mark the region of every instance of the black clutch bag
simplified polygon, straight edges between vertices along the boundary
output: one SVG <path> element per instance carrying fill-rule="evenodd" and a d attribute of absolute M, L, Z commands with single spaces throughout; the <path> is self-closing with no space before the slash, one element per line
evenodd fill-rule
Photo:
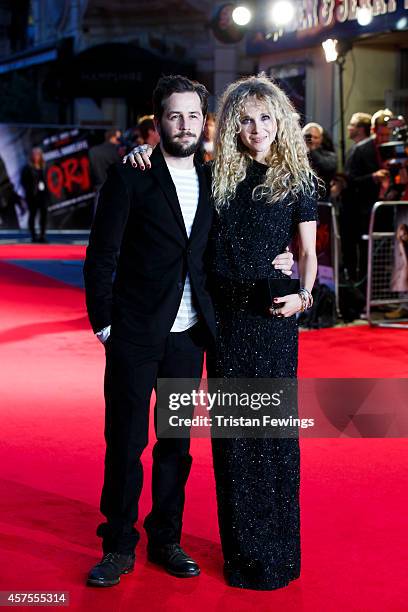
<path fill-rule="evenodd" d="M 238 281 L 217 275 L 212 278 L 209 286 L 211 296 L 217 308 L 229 311 L 245 311 L 258 316 L 266 316 L 270 317 L 269 309 L 273 304 L 274 297 L 281 297 L 285 295 L 297 293 L 300 288 L 300 283 L 299 279 L 284 278 L 265 278 L 254 281 Z"/>
<path fill-rule="evenodd" d="M 300 283 L 299 279 L 285 278 L 265 278 L 256 281 L 248 301 L 248 309 L 257 314 L 261 314 L 270 316 L 269 309 L 273 304 L 273 300 L 274 298 L 297 293 L 300 288 Z M 280 308 L 285 304 L 283 302 L 278 304 Z"/>

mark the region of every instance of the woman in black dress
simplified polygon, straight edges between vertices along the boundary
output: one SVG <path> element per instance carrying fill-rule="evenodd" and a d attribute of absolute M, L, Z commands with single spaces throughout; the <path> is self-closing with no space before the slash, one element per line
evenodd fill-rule
<path fill-rule="evenodd" d="M 21 182 L 25 192 L 25 196 L 29 211 L 29 226 L 32 242 L 46 242 L 46 230 L 49 195 L 46 185 L 45 170 L 45 163 L 42 151 L 40 147 L 34 147 L 31 152 L 29 162 L 22 170 Z M 38 236 L 36 232 L 36 218 L 39 213 L 40 220 L 40 235 Z"/>
<path fill-rule="evenodd" d="M 209 360 L 209 376 L 220 378 L 295 378 L 297 373 L 298 339 L 296 313 L 311 305 L 311 295 L 317 268 L 315 245 L 317 210 L 315 177 L 309 165 L 297 114 L 283 91 L 265 77 L 251 77 L 229 85 L 220 103 L 215 154 L 212 170 L 212 188 L 216 214 L 209 245 L 214 306 L 216 310 L 218 336 L 214 358 Z M 225 577 L 230 586 L 267 590 L 285 586 L 300 575 L 299 464 L 298 438 L 213 438 L 212 443 L 220 533 L 225 565 Z M 300 236 L 299 260 L 300 286 L 306 290 L 278 298 L 266 314 L 255 314 L 241 305 L 242 297 L 256 282 L 267 278 L 284 279 L 285 275 L 271 265 L 276 255 L 284 250 L 296 233 Z"/>

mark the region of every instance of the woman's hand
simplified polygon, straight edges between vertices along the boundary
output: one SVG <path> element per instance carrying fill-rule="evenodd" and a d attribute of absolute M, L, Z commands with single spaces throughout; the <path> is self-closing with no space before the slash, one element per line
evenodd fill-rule
<path fill-rule="evenodd" d="M 297 292 L 296 294 L 289 294 L 285 296 L 279 297 L 273 299 L 273 306 L 269 310 L 270 314 L 278 318 L 289 317 L 301 311 L 302 309 L 302 301 L 300 296 Z M 278 305 L 284 303 L 284 305 L 280 307 Z"/>
<path fill-rule="evenodd" d="M 149 145 L 145 145 L 140 145 L 132 149 L 130 153 L 124 156 L 122 161 L 125 165 L 128 161 L 134 168 L 138 168 L 141 170 L 150 169 L 151 167 L 150 157 L 154 149 Z"/>
<path fill-rule="evenodd" d="M 292 276 L 292 268 L 294 264 L 294 258 L 292 252 L 289 251 L 289 247 L 286 247 L 285 253 L 280 254 L 272 261 L 272 265 L 273 265 L 275 269 L 280 270 L 287 276 Z"/>

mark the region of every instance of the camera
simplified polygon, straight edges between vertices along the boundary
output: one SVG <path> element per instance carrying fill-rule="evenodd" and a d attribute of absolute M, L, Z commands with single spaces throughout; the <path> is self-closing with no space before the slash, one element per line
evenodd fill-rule
<path fill-rule="evenodd" d="M 403 117 L 399 116 L 398 118 L 390 120 L 388 125 L 392 128 L 392 134 L 390 142 L 382 144 L 378 147 L 383 167 L 390 171 L 390 186 L 385 196 L 385 199 L 392 199 L 399 200 L 407 197 L 408 183 L 408 127 Z"/>

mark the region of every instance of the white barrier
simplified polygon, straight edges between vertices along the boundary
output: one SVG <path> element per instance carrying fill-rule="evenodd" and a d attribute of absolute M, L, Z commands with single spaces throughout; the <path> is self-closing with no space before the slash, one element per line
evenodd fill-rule
<path fill-rule="evenodd" d="M 403 304 L 408 304 L 408 293 L 404 294 L 391 290 L 391 281 L 395 263 L 395 232 L 386 232 L 376 231 L 376 220 L 380 209 L 386 207 L 392 207 L 394 212 L 395 228 L 397 224 L 398 213 L 404 209 L 408 212 L 408 201 L 380 201 L 375 203 L 372 209 L 370 218 L 368 240 L 368 260 L 366 306 L 367 321 L 374 326 L 401 328 L 408 329 L 408 325 L 404 324 L 408 319 L 400 319 L 396 321 L 388 320 L 378 312 L 373 317 L 373 307 Z"/>

